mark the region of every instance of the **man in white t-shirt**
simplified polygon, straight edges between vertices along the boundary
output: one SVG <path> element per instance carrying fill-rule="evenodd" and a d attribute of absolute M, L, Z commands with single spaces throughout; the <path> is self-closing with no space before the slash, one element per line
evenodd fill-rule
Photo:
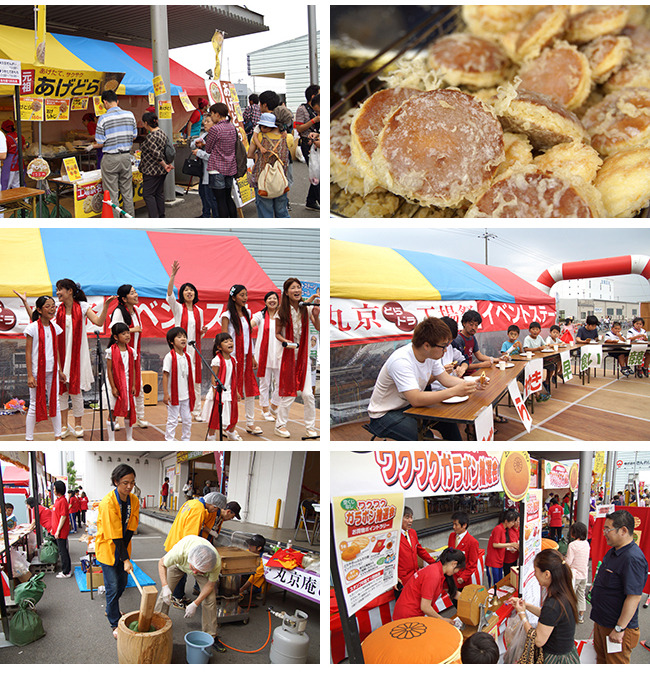
<path fill-rule="evenodd" d="M 396 350 L 382 367 L 375 385 L 368 408 L 371 432 L 379 436 L 404 441 L 417 441 L 417 421 L 403 414 L 408 407 L 420 407 L 435 404 L 455 396 L 467 396 L 475 390 L 476 383 L 458 379 L 447 373 L 440 361 L 452 338 L 449 327 L 439 318 L 429 317 L 416 326 L 411 343 Z M 438 422 L 436 428 L 446 440 L 462 440 L 456 424 Z M 426 387 L 435 380 L 439 382 L 446 388 L 441 391 L 425 391 Z"/>

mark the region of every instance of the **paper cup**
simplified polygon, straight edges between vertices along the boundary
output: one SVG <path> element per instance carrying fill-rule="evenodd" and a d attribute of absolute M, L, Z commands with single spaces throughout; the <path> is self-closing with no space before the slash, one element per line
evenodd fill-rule
<path fill-rule="evenodd" d="M 498 363 L 499 368 L 501 371 L 505 371 L 506 367 L 506 362 L 504 361 L 499 361 L 499 365 Z"/>
<path fill-rule="evenodd" d="M 558 345 L 556 344 L 554 344 L 553 347 L 554 352 L 558 352 Z"/>
<path fill-rule="evenodd" d="M 525 355 L 527 359 L 531 360 L 533 356 L 533 353 L 527 351 Z"/>

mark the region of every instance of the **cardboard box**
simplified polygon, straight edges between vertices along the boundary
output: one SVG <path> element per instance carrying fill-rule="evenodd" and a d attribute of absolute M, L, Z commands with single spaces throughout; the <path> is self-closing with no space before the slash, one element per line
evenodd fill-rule
<path fill-rule="evenodd" d="M 96 589 L 97 588 L 104 585 L 104 579 L 102 570 L 101 566 L 92 565 L 92 570 L 92 588 Z M 89 589 L 91 586 L 91 572 L 89 569 L 86 575 L 86 581 Z"/>
<path fill-rule="evenodd" d="M 474 584 L 470 584 L 464 588 L 458 601 L 457 616 L 467 625 L 478 626 L 480 619 L 480 610 L 479 605 L 484 604 L 489 592 L 485 587 Z"/>

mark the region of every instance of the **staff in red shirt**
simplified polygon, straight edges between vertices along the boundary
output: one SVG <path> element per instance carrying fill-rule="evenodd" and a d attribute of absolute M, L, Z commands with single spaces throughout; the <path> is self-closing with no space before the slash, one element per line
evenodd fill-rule
<path fill-rule="evenodd" d="M 79 501 L 75 494 L 73 490 L 68 490 L 69 500 L 69 506 L 70 530 L 73 534 L 77 532 L 76 514 L 77 514 L 80 508 Z"/>
<path fill-rule="evenodd" d="M 435 561 L 419 543 L 417 533 L 412 529 L 413 521 L 413 510 L 405 505 L 402 522 L 402 532 L 400 538 L 400 542 L 398 564 L 398 580 L 401 584 L 404 587 L 419 568 L 418 560 L 418 556 L 431 566 Z"/>
<path fill-rule="evenodd" d="M 558 543 L 562 537 L 562 532 L 563 524 L 562 519 L 564 512 L 563 508 L 559 503 L 559 499 L 555 496 L 551 501 L 548 511 L 549 517 L 549 526 L 551 539 L 552 538 Z"/>
<path fill-rule="evenodd" d="M 61 559 L 62 569 L 56 576 L 58 578 L 68 578 L 72 576 L 68 542 L 68 537 L 70 529 L 68 501 L 66 499 L 66 487 L 64 481 L 55 481 L 54 488 L 56 499 L 53 510 L 53 514 L 52 527 Z"/>
<path fill-rule="evenodd" d="M 417 571 L 406 585 L 397 601 L 394 612 L 393 620 L 423 616 L 438 618 L 453 624 L 453 620 L 444 618 L 438 614 L 434 608 L 435 601 L 442 594 L 446 578 L 463 568 L 465 564 L 465 554 L 461 551 L 447 548 L 443 551 L 438 562 Z"/>
<path fill-rule="evenodd" d="M 83 490 L 79 499 L 80 505 L 80 511 L 81 521 L 85 526 L 86 522 L 86 514 L 88 507 L 89 500 L 85 492 Z"/>
<path fill-rule="evenodd" d="M 517 543 L 516 547 L 512 546 L 505 549 L 503 568 L 504 576 L 508 575 L 513 567 L 517 565 L 519 558 L 520 521 L 519 516 L 511 529 L 506 529 L 506 535 L 510 543 Z"/>
<path fill-rule="evenodd" d="M 519 544 L 514 542 L 509 541 L 509 533 L 506 537 L 506 530 L 512 529 L 518 521 L 519 517 L 515 510 L 507 510 L 504 515 L 504 520 L 494 528 L 489 539 L 486 555 L 486 569 L 489 585 L 491 586 L 502 580 L 504 575 L 503 567 L 505 555 L 505 549 L 509 547 L 514 547 L 518 548 Z"/>
<path fill-rule="evenodd" d="M 459 511 L 452 514 L 453 532 L 449 535 L 448 547 L 463 551 L 466 559 L 465 567 L 454 575 L 454 580 L 459 591 L 462 591 L 465 586 L 472 583 L 471 579 L 478 569 L 479 547 L 478 541 L 468 532 L 469 520 L 469 515 L 465 512 Z"/>

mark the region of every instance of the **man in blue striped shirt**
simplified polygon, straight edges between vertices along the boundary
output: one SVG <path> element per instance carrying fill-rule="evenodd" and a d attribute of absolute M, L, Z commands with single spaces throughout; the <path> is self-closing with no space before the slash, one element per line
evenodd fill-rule
<path fill-rule="evenodd" d="M 132 112 L 123 110 L 118 106 L 118 99 L 116 93 L 111 90 L 106 90 L 100 95 L 107 112 L 99 117 L 96 130 L 94 148 L 102 148 L 103 154 L 101 169 L 103 188 L 109 190 L 112 203 L 118 204 L 120 192 L 123 199 L 123 210 L 130 215 L 134 216 L 132 168 L 130 153 L 133 142 L 137 135 L 137 127 L 135 118 Z"/>

